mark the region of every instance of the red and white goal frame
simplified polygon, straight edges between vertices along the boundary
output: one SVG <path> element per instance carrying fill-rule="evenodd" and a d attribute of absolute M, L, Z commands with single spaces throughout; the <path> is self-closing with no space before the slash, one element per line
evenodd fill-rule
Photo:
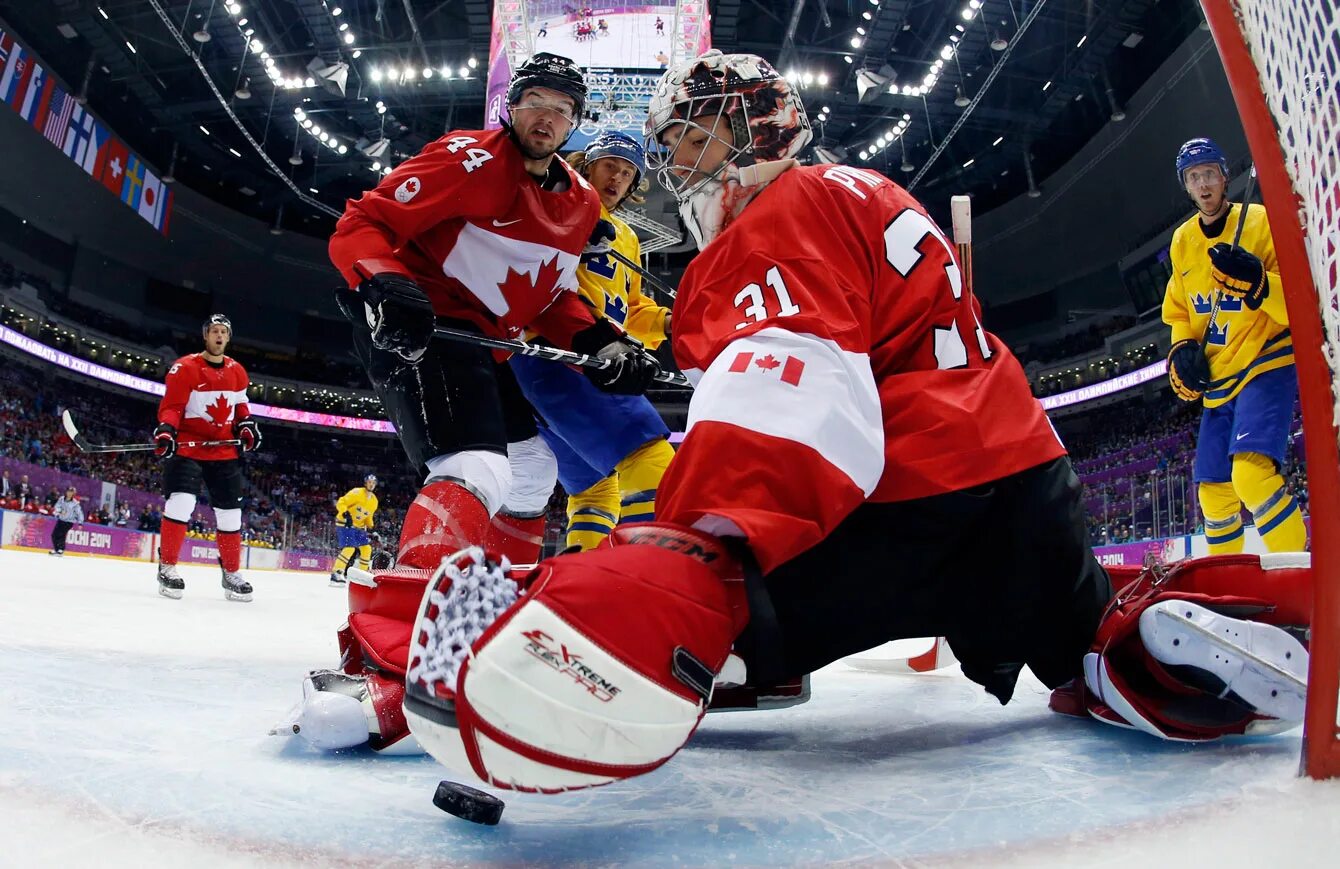
<path fill-rule="evenodd" d="M 1333 0 L 1201 0 L 1242 120 L 1270 220 L 1293 337 L 1302 406 L 1310 509 L 1312 559 L 1315 585 L 1307 711 L 1302 766 L 1307 775 L 1318 778 L 1340 775 L 1340 729 L 1337 725 L 1337 696 L 1340 691 L 1340 453 L 1336 431 L 1340 412 L 1340 302 L 1336 296 L 1340 265 L 1340 68 L 1340 11 Z"/>

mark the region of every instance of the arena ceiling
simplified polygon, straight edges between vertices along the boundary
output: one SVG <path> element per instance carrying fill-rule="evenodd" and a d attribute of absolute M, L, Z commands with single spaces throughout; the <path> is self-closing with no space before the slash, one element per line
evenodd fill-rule
<path fill-rule="evenodd" d="M 0 16 L 133 147 L 183 184 L 262 220 L 315 235 L 326 235 L 343 202 L 376 181 L 368 148 L 387 139 L 377 165 L 398 162 L 447 130 L 482 126 L 492 0 L 0 0 Z M 933 205 L 955 193 L 972 193 L 983 211 L 1040 183 L 1121 111 L 1125 101 L 1202 20 L 1196 0 L 717 0 L 711 3 L 715 47 L 760 53 L 797 79 L 826 158 L 877 169 L 907 185 Z M 344 96 L 319 84 L 319 68 L 343 61 L 349 68 Z M 652 201 L 647 212 L 658 220 L 673 221 L 670 211 Z M 314 123 L 307 129 L 294 117 L 297 108 Z M 394 81 L 373 71 L 400 70 Z"/>

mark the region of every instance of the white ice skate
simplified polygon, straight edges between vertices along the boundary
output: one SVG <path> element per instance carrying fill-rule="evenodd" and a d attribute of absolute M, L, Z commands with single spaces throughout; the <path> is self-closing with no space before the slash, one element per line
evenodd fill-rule
<path fill-rule="evenodd" d="M 345 587 L 347 583 L 344 574 L 338 570 L 333 570 L 330 575 L 329 585 L 333 587 Z"/>
<path fill-rule="evenodd" d="M 158 566 L 157 575 L 159 586 L 159 594 L 170 599 L 181 599 L 185 588 L 184 580 L 174 564 L 165 564 L 160 562 Z"/>
<path fill-rule="evenodd" d="M 222 585 L 226 599 L 231 601 L 248 602 L 252 600 L 252 586 L 242 578 L 240 572 L 231 572 L 224 570 L 222 580 Z"/>
<path fill-rule="evenodd" d="M 1301 722 L 1304 716 L 1308 662 L 1308 652 L 1298 640 L 1280 628 L 1258 622 L 1236 619 L 1186 601 L 1168 600 L 1150 607 L 1140 617 L 1140 634 L 1146 649 L 1164 665 L 1191 667 L 1224 684 L 1220 697 L 1232 694 L 1262 714 L 1288 722 Z"/>

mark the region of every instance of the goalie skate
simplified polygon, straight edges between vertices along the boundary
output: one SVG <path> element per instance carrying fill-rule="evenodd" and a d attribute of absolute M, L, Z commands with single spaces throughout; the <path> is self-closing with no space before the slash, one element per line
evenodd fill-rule
<path fill-rule="evenodd" d="M 184 580 L 174 564 L 165 564 L 160 562 L 157 571 L 157 576 L 159 588 L 159 594 L 170 599 L 182 599 L 185 586 Z"/>
<path fill-rule="evenodd" d="M 1146 648 L 1156 659 L 1167 666 L 1189 668 L 1196 675 L 1187 681 L 1209 682 L 1207 689 L 1221 697 L 1234 696 L 1257 712 L 1283 721 L 1302 722 L 1305 706 L 1308 653 L 1304 646 L 1286 631 L 1271 625 L 1232 618 L 1188 601 L 1169 600 L 1154 605 L 1140 615 L 1140 634 Z"/>

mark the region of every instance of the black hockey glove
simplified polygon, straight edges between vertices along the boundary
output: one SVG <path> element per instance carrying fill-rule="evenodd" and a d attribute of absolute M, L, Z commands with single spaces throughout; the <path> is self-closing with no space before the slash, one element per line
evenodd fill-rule
<path fill-rule="evenodd" d="M 160 423 L 153 431 L 152 439 L 155 445 L 155 455 L 162 459 L 170 458 L 177 453 L 177 431 L 175 427 L 167 423 Z"/>
<path fill-rule="evenodd" d="M 612 243 L 616 236 L 617 232 L 613 223 L 602 218 L 597 221 L 588 242 L 582 253 L 580 259 L 584 262 L 592 258 L 608 254 L 612 247 Z"/>
<path fill-rule="evenodd" d="M 258 449 L 262 441 L 262 436 L 257 423 L 253 418 L 247 418 L 233 423 L 233 435 L 241 441 L 241 447 L 244 452 L 250 452 Z"/>
<path fill-rule="evenodd" d="M 1269 283 L 1263 263 L 1257 256 L 1244 249 L 1221 242 L 1211 247 L 1208 252 L 1212 265 L 1212 277 L 1220 289 L 1225 295 L 1240 299 L 1253 311 L 1259 310 L 1269 293 Z"/>
<path fill-rule="evenodd" d="M 395 352 L 412 363 L 418 360 L 426 350 L 432 337 L 435 324 L 434 310 L 428 297 L 410 278 L 390 272 L 374 275 L 360 283 L 358 291 L 365 305 L 367 322 L 372 332 L 372 341 L 375 347 Z"/>
<path fill-rule="evenodd" d="M 337 521 L 340 526 L 348 528 L 352 527 L 352 518 L 349 512 L 345 511 L 338 516 Z"/>
<path fill-rule="evenodd" d="M 1168 358 L 1168 371 L 1170 383 L 1176 396 L 1183 401 L 1194 401 L 1201 397 L 1209 382 L 1210 375 L 1208 362 L 1198 342 L 1194 339 L 1185 339 L 1172 346 Z"/>
<path fill-rule="evenodd" d="M 647 390 L 660 370 L 659 364 L 635 338 L 619 332 L 604 318 L 574 336 L 572 349 L 576 352 L 612 362 L 606 369 L 582 368 L 584 375 L 601 391 L 614 394 L 641 395 Z"/>

